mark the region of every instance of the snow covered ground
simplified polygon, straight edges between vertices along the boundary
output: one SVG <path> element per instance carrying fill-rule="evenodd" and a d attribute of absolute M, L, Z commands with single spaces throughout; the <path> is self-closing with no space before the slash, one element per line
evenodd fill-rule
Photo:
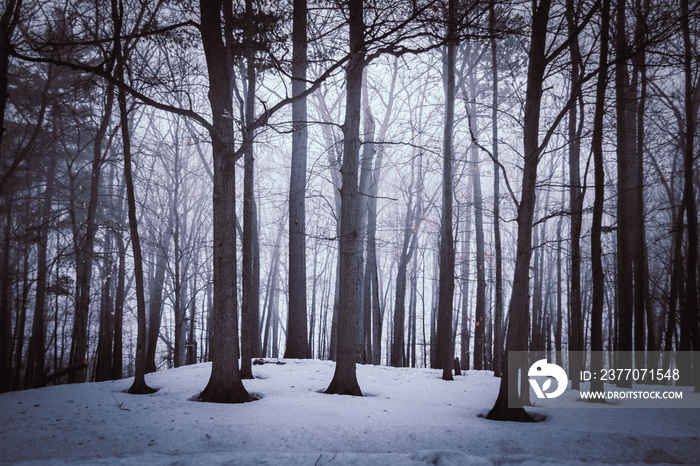
<path fill-rule="evenodd" d="M 443 465 L 489 464 L 674 463 L 700 464 L 700 409 L 624 409 L 618 406 L 604 409 L 536 409 L 549 417 L 545 422 L 525 424 L 490 421 L 477 417 L 493 405 L 499 383 L 490 372 L 470 372 L 452 382 L 442 381 L 437 370 L 358 366 L 358 379 L 365 398 L 321 394 L 331 380 L 334 367 L 333 362 L 285 360 L 285 365 L 266 364 L 252 368 L 257 379 L 244 382 L 249 391 L 263 397 L 256 402 L 238 405 L 207 404 L 190 401 L 207 384 L 211 365 L 203 364 L 148 374 L 147 383 L 161 389 L 153 395 L 139 396 L 122 393 L 130 386 L 131 380 L 50 387 L 0 395 L 0 463 L 39 464 L 70 463 L 97 464 L 203 464 L 338 465 L 357 464 L 388 465 L 438 464 Z"/>

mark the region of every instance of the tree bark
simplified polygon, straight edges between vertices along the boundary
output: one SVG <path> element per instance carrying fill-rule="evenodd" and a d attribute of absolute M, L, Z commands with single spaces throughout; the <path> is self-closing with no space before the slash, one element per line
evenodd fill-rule
<path fill-rule="evenodd" d="M 359 132 L 361 105 L 361 91 L 365 54 L 363 8 L 363 0 L 349 0 L 350 57 L 346 70 L 346 114 L 343 126 L 344 142 L 341 197 L 340 272 L 339 278 L 340 284 L 337 342 L 337 358 L 334 376 L 325 393 L 333 394 L 362 395 L 356 376 L 356 320 L 360 307 L 358 300 L 357 277 L 358 205 L 358 172 L 360 143 Z"/>
<path fill-rule="evenodd" d="M 547 63 L 545 59 L 546 38 L 551 0 L 540 0 L 539 4 L 533 1 L 533 11 L 527 80 L 524 122 L 524 161 L 521 199 L 518 208 L 518 228 L 516 261 L 508 319 L 508 331 L 506 341 L 506 354 L 503 361 L 503 371 L 498 396 L 494 406 L 487 415 L 487 419 L 514 421 L 533 421 L 521 406 L 517 406 L 517 392 L 511 394 L 516 407 L 509 407 L 509 379 L 517 377 L 517 366 L 510 373 L 507 353 L 515 351 L 528 351 L 529 270 L 532 244 L 532 226 L 536 198 L 537 168 L 542 149 L 538 141 L 543 80 Z"/>
<path fill-rule="evenodd" d="M 123 375 L 123 314 L 125 298 L 126 262 L 126 248 L 123 237 L 120 234 L 115 236 L 119 254 L 119 264 L 116 270 L 117 276 L 117 285 L 115 294 L 114 313 L 114 335 L 113 339 L 114 345 L 113 349 L 112 374 L 111 376 L 113 380 L 121 379 Z M 119 226 L 123 225 L 124 221 L 124 217 L 123 194 L 124 187 L 123 181 L 120 190 L 120 199 L 117 216 Z"/>
<path fill-rule="evenodd" d="M 221 20 L 222 0 L 200 0 L 202 41 L 208 69 L 209 81 L 209 99 L 212 111 L 213 125 L 210 134 L 212 139 L 214 178 L 213 207 L 213 230 L 214 290 L 212 316 L 212 338 L 211 344 L 212 372 L 209 382 L 199 397 L 200 401 L 228 403 L 246 402 L 252 400 L 242 383 L 238 366 L 238 324 L 236 274 L 235 210 L 235 172 L 232 97 L 232 64 L 221 36 L 222 25 Z"/>
<path fill-rule="evenodd" d="M 132 172 L 132 160 L 128 113 L 125 90 L 120 85 L 117 98 L 120 116 L 120 121 L 124 158 L 124 177 L 126 188 L 129 223 L 133 257 L 136 288 L 137 310 L 137 344 L 135 362 L 135 375 L 133 383 L 127 392 L 132 394 L 148 394 L 157 391 L 147 385 L 145 380 L 146 366 L 146 346 L 147 338 L 146 315 L 144 280 L 142 254 L 137 221 L 135 193 Z M 118 5 L 117 0 L 112 0 L 112 17 L 114 24 L 114 51 L 117 62 L 114 75 L 119 82 L 124 83 L 124 74 L 127 57 L 122 51 L 121 37 L 123 14 L 124 16 L 123 5 Z"/>
<path fill-rule="evenodd" d="M 569 110 L 568 118 L 569 180 L 569 197 L 571 225 L 571 246 L 570 305 L 571 321 L 569 351 L 574 353 L 570 355 L 570 372 L 572 383 L 572 389 L 578 390 L 580 385 L 580 378 L 576 376 L 580 371 L 582 362 L 579 357 L 583 349 L 583 329 L 581 301 L 581 248 L 580 243 L 583 214 L 583 193 L 580 176 L 580 132 L 577 127 L 577 117 L 578 107 L 575 103 Z M 571 90 L 571 99 L 576 102 L 581 92 L 581 77 L 583 65 L 576 32 L 577 24 L 574 0 L 566 0 L 566 15 L 568 31 L 570 40 L 569 49 L 571 64 L 570 74 Z"/>
<path fill-rule="evenodd" d="M 688 234 L 688 250 L 687 254 L 685 302 L 680 314 L 681 328 L 681 338 L 680 351 L 700 351 L 700 335 L 698 327 L 698 297 L 697 280 L 698 254 L 698 225 L 695 192 L 693 181 L 695 122 L 696 115 L 694 98 L 697 90 L 693 87 L 693 46 L 690 35 L 690 25 L 688 0 L 681 0 L 681 23 L 684 52 L 684 98 L 685 128 L 684 161 L 683 170 L 684 178 L 683 201 L 685 202 Z M 695 361 L 692 374 L 696 393 L 700 391 L 700 363 Z"/>
<path fill-rule="evenodd" d="M 307 126 L 307 105 L 306 96 L 292 102 L 292 159 L 289 198 L 289 310 L 287 336 L 286 358 L 311 358 L 307 337 L 306 257 L 305 220 L 306 173 L 308 135 Z M 295 98 L 306 90 L 307 59 L 307 0 L 294 0 L 292 41 L 293 41 L 292 76 L 292 94 Z"/>
<path fill-rule="evenodd" d="M 592 147 L 594 162 L 595 189 L 591 235 L 591 251 L 593 290 L 591 317 L 591 371 L 595 373 L 603 369 L 604 362 L 602 357 L 603 345 L 603 316 L 605 285 L 605 280 L 602 262 L 602 251 L 601 232 L 605 193 L 604 192 L 605 182 L 603 148 L 603 139 L 605 103 L 605 96 L 607 84 L 610 12 L 610 0 L 603 0 L 601 19 L 601 38 L 600 61 L 596 91 L 596 101 L 594 113 Z M 600 392 L 604 390 L 602 378 L 597 377 L 592 380 L 590 387 L 591 392 Z"/>
<path fill-rule="evenodd" d="M 258 323 L 259 319 L 259 276 L 255 274 L 257 265 L 255 259 L 257 223 L 255 214 L 254 171 L 254 149 L 253 144 L 254 132 L 250 127 L 255 117 L 256 73 L 255 66 L 255 51 L 253 47 L 253 7 L 252 0 L 246 0 L 245 22 L 246 26 L 245 35 L 248 43 L 245 50 L 247 90 L 245 100 L 245 126 L 243 133 L 242 149 L 244 160 L 243 250 L 242 273 L 243 286 L 242 307 L 241 361 L 241 378 L 246 379 L 254 379 L 251 363 L 255 347 L 259 345 Z M 301 332 L 306 333 L 306 325 Z"/>
<path fill-rule="evenodd" d="M 636 177 L 634 171 L 635 130 L 634 93 L 630 87 L 627 64 L 630 53 L 626 37 L 626 2 L 617 2 L 615 86 L 617 109 L 617 178 L 618 182 L 617 217 L 617 261 L 618 331 L 618 357 L 617 366 L 623 368 L 632 368 L 631 352 L 633 348 L 632 334 L 633 330 L 634 290 L 633 271 L 633 235 L 631 214 L 634 208 L 634 185 Z M 631 381 L 619 380 L 618 387 L 631 387 Z"/>
<path fill-rule="evenodd" d="M 442 204 L 439 253 L 440 257 L 437 338 L 438 351 L 436 368 L 443 368 L 442 380 L 453 380 L 452 371 L 453 362 L 452 317 L 454 286 L 454 250 L 452 226 L 453 184 L 453 138 L 454 116 L 455 86 L 455 57 L 456 41 L 455 37 L 456 23 L 456 0 L 450 0 L 448 8 L 447 55 L 445 67 L 445 120 L 443 150 L 443 171 Z"/>
<path fill-rule="evenodd" d="M 489 26 L 492 36 L 490 40 L 491 50 L 492 72 L 492 147 L 494 179 L 493 189 L 494 193 L 493 218 L 495 261 L 495 289 L 494 344 L 494 376 L 500 377 L 502 364 L 503 350 L 503 335 L 502 326 L 504 305 L 503 301 L 502 252 L 500 228 L 500 178 L 499 155 L 498 112 L 499 95 L 498 88 L 498 70 L 496 33 L 495 0 L 489 2 Z"/>

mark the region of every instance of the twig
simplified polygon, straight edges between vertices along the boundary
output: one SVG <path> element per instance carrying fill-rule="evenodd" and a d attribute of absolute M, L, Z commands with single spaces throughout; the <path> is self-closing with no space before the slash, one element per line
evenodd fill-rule
<path fill-rule="evenodd" d="M 120 410 L 129 411 L 131 410 L 123 407 L 123 402 L 121 403 L 119 403 L 114 394 L 113 392 L 112 395 L 115 400 L 116 403 L 117 401 L 117 406 Z"/>
<path fill-rule="evenodd" d="M 358 194 L 364 196 L 371 198 L 378 199 L 385 199 L 393 201 L 399 201 L 397 200 L 399 199 L 390 197 L 382 196 L 376 196 L 364 193 L 358 191 Z"/>

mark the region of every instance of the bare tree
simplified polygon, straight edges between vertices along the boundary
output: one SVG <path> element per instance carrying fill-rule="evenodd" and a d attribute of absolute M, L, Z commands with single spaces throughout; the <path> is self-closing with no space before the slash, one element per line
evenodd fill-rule
<path fill-rule="evenodd" d="M 289 194 L 289 310 L 287 336 L 287 346 L 285 352 L 286 358 L 311 358 L 307 337 L 306 284 L 306 247 L 305 234 L 306 214 L 305 209 L 307 142 L 308 138 L 307 123 L 307 108 L 306 97 L 302 95 L 306 88 L 307 60 L 307 7 L 306 0 L 294 0 L 292 34 L 293 47 L 292 68 L 292 95 L 297 98 L 292 104 L 292 159 Z"/>
<path fill-rule="evenodd" d="M 356 317 L 362 310 L 358 300 L 357 263 L 358 220 L 357 216 L 358 192 L 358 172 L 360 143 L 359 132 L 361 105 L 361 94 L 363 70 L 365 63 L 365 48 L 363 10 L 363 0 L 349 0 L 350 57 L 346 70 L 346 113 L 343 128 L 344 132 L 341 199 L 340 266 L 340 289 L 338 317 L 337 348 L 337 358 L 334 376 L 325 393 L 362 396 L 356 375 Z"/>

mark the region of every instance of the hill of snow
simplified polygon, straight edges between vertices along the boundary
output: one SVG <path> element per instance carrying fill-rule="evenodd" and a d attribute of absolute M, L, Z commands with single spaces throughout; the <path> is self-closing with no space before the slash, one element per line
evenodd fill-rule
<path fill-rule="evenodd" d="M 207 404 L 189 401 L 205 387 L 212 366 L 207 363 L 147 374 L 147 383 L 161 389 L 155 394 L 143 396 L 123 394 L 132 380 L 59 386 L 0 394 L 0 462 L 26 464 L 82 463 L 87 464 L 198 464 L 345 465 L 349 464 L 400 465 L 425 464 L 455 465 L 476 464 L 677 463 L 700 463 L 700 411 L 696 409 L 625 409 L 618 407 L 595 409 L 536 409 L 549 417 L 542 423 L 521 424 L 490 421 L 477 417 L 493 406 L 499 382 L 491 373 L 470 371 L 451 382 L 442 381 L 438 370 L 358 366 L 358 379 L 365 398 L 321 394 L 331 380 L 334 368 L 333 362 L 286 360 L 284 365 L 266 364 L 252 368 L 257 379 L 244 382 L 249 391 L 262 397 L 256 402 L 238 405 Z"/>

